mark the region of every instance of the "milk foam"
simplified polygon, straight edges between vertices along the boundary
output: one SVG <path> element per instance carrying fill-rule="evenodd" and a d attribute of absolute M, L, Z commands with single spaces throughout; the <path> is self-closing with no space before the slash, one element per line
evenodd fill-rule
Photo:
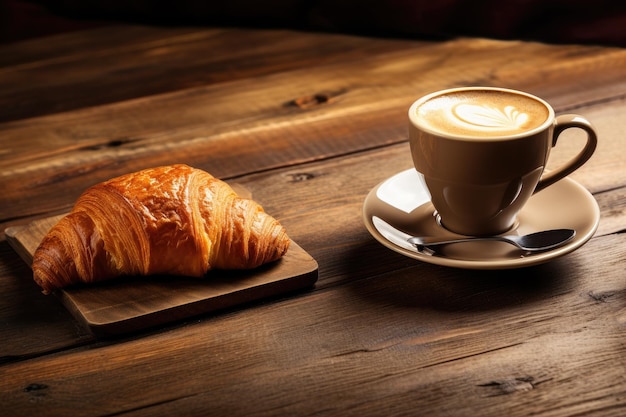
<path fill-rule="evenodd" d="M 493 137 L 518 134 L 538 127 L 546 121 L 549 115 L 549 111 L 543 103 L 525 95 L 500 91 L 488 90 L 474 90 L 453 92 L 434 97 L 417 107 L 416 112 L 421 122 L 432 130 L 450 134 L 477 137 Z"/>

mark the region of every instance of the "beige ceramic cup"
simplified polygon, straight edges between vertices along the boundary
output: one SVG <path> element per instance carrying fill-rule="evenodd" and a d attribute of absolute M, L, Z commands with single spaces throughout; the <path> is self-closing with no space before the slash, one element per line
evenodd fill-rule
<path fill-rule="evenodd" d="M 416 169 L 421 175 L 443 226 L 451 231 L 466 235 L 490 235 L 504 233 L 515 225 L 517 214 L 532 195 L 575 171 L 591 157 L 597 145 L 597 134 L 590 122 L 581 116 L 572 114 L 556 116 L 551 106 L 542 99 L 520 91 L 487 87 L 467 87 L 439 91 L 420 98 L 409 109 L 409 132 L 412 157 Z M 562 131 L 570 128 L 578 128 L 586 132 L 587 140 L 582 150 L 562 167 L 544 174 L 544 169 L 551 151 Z"/>

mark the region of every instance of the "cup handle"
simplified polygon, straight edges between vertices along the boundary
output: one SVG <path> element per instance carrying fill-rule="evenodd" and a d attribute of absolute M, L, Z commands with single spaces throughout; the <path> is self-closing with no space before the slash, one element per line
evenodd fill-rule
<path fill-rule="evenodd" d="M 554 147 L 557 143 L 558 138 L 563 131 L 570 128 L 578 128 L 584 130 L 587 134 L 587 141 L 583 149 L 573 158 L 564 165 L 559 168 L 544 175 L 540 180 L 533 193 L 535 193 L 549 186 L 570 174 L 583 165 L 591 157 L 595 150 L 597 145 L 597 134 L 592 124 L 586 119 L 581 116 L 573 114 L 566 114 L 557 116 L 551 146 Z"/>

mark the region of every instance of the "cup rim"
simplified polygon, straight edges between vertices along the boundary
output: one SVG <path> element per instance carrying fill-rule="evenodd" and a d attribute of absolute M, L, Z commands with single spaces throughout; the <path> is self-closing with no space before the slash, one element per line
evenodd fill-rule
<path fill-rule="evenodd" d="M 493 141 L 491 142 L 510 140 L 529 137 L 543 131 L 555 122 L 555 112 L 551 105 L 543 99 L 532 94 L 522 91 L 508 88 L 483 86 L 467 86 L 444 89 L 432 92 L 419 98 L 412 103 L 408 111 L 409 119 L 412 126 L 435 136 L 453 140 L 470 141 Z M 416 111 L 417 107 L 434 97 L 460 91 L 497 91 L 520 95 L 528 97 L 544 105 L 548 112 L 548 116 L 544 122 L 538 126 L 534 128 L 520 133 L 490 136 L 452 134 L 433 129 L 419 122 Z"/>

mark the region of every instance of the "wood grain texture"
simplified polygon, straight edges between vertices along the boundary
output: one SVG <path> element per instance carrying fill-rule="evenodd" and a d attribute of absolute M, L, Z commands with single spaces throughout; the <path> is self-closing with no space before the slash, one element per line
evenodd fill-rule
<path fill-rule="evenodd" d="M 467 39 L 433 42 L 363 38 L 335 35 L 229 29 L 192 30 L 125 27 L 118 31 L 99 30 L 11 48 L 15 55 L 0 54 L 3 71 L 16 78 L 21 64 L 34 82 L 31 88 L 22 81 L 9 88 L 27 104 L 0 125 L 0 229 L 66 211 L 83 188 L 115 175 L 158 163 L 184 162 L 244 185 L 319 265 L 319 278 L 314 290 L 257 302 L 110 339 L 98 340 L 83 330 L 55 297 L 41 296 L 26 265 L 0 236 L 0 402 L 9 415 L 146 416 L 164 415 L 233 416 L 317 415 L 330 416 L 467 416 L 568 416 L 619 417 L 625 415 L 626 257 L 626 173 L 625 169 L 626 49 Z M 413 100 L 432 89 L 470 84 L 498 85 L 526 90 L 547 99 L 559 113 L 574 112 L 587 116 L 600 130 L 597 153 L 571 177 L 591 191 L 599 204 L 602 218 L 596 235 L 579 250 L 543 265 L 508 271 L 468 271 L 420 263 L 380 246 L 366 231 L 361 218 L 363 199 L 377 183 L 412 165 L 406 138 L 406 110 Z M 58 82 L 68 89 L 68 101 L 55 108 L 48 96 L 39 106 L 32 97 L 62 89 L 54 84 L 55 67 L 76 75 Z M 552 152 L 550 164 L 557 165 L 578 149 L 580 139 L 571 131 Z M 108 77 L 101 87 L 88 82 L 100 57 Z M 163 66 L 182 73 L 159 84 Z M 215 57 L 198 55 L 204 43 L 215 49 Z M 12 106 L 9 98 L 0 91 L 0 106 Z M 160 62 L 180 55 L 186 62 Z"/>
<path fill-rule="evenodd" d="M 356 281 L 348 285 L 253 308 L 254 324 L 250 323 L 250 312 L 237 312 L 124 342 L 74 352 L 71 366 L 62 355 L 4 366 L 9 377 L 0 383 L 4 405 L 21 413 L 38 412 L 44 402 L 62 414 L 80 406 L 84 415 L 125 413 L 143 415 L 177 412 L 211 415 L 300 415 L 318 411 L 330 415 L 385 415 L 391 408 L 401 415 L 417 410 L 430 414 L 464 415 L 468 408 L 480 415 L 526 416 L 530 406 L 540 416 L 583 414 L 616 416 L 623 411 L 623 392 L 619 385 L 623 377 L 622 347 L 624 282 L 605 279 L 622 267 L 612 257 L 625 255 L 623 236 L 594 239 L 589 250 L 576 253 L 571 259 L 505 275 L 494 273 L 452 273 L 447 269 L 418 265 Z M 114 402 L 120 381 L 130 388 Z M 42 383 L 46 388 L 32 392 L 25 388 Z M 237 351 L 237 362 L 223 359 Z M 46 397 L 38 403 L 29 400 L 37 395 Z M 169 388 L 162 390 L 165 377 Z"/>
<path fill-rule="evenodd" d="M 626 65 L 626 51 L 576 46 L 558 47 L 541 44 L 460 39 L 446 43 L 400 42 L 405 48 L 386 50 L 388 40 L 372 40 L 366 45 L 360 38 L 344 37 L 342 43 L 357 50 L 343 61 L 330 60 L 317 63 L 314 71 L 307 66 L 288 69 L 277 68 L 229 81 L 177 90 L 167 94 L 149 95 L 105 105 L 0 124 L 0 149 L 11 150 L 0 154 L 0 190 L 6 203 L 0 206 L 0 219 L 13 219 L 45 213 L 66 211 L 84 188 L 111 177 L 150 166 L 182 162 L 204 169 L 221 178 L 231 178 L 254 172 L 406 141 L 406 110 L 412 101 L 423 94 L 444 87 L 472 84 L 500 85 L 528 90 L 552 101 L 558 111 L 578 109 L 586 103 L 623 102 L 623 77 L 618 69 Z M 554 81 L 541 74 L 558 74 L 567 80 L 585 78 L 589 85 L 565 105 L 554 92 Z M 41 202 L 33 206 L 24 197 L 25 189 L 42 196 Z M 247 46 L 249 37 L 235 31 L 235 38 Z M 38 76 L 48 79 L 47 65 L 43 65 Z M 84 90 L 76 80 L 68 89 Z M 312 54 L 323 54 L 326 49 L 320 45 Z M 305 44 L 311 41 L 305 36 L 299 40 Z M 107 91 L 118 89 L 116 85 L 106 87 Z M 224 78 L 231 69 L 222 68 Z M 91 61 L 99 59 L 84 52 Z M 36 96 L 46 93 L 34 88 Z M 570 89 L 556 92 L 569 95 Z M 301 51 L 296 42 L 292 50 Z M 291 55 L 295 62 L 304 59 Z M 595 74 L 600 68 L 605 76 Z"/>
<path fill-rule="evenodd" d="M 403 47 L 407 42 L 393 41 L 368 43 L 367 39 L 347 36 L 334 36 L 320 37 L 304 33 L 297 37 L 290 36 L 286 31 L 254 31 L 243 29 L 204 29 L 174 28 L 157 31 L 139 27 L 118 26 L 102 28 L 87 32 L 84 38 L 61 35 L 49 42 L 50 48 L 42 52 L 37 42 L 28 41 L 6 47 L 0 60 L 0 121 L 7 121 L 111 103 L 149 95 L 154 95 L 268 74 L 362 56 L 365 51 L 375 54 Z"/>

